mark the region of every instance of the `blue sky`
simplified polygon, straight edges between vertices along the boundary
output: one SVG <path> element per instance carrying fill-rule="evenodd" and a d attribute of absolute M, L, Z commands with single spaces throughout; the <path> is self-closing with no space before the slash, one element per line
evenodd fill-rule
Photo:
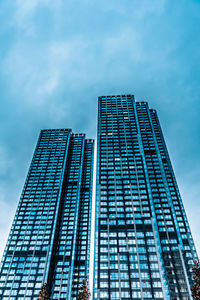
<path fill-rule="evenodd" d="M 30 1 L 8 0 L 0 2 L 0 99 L 1 103 L 0 120 L 0 231 L 1 240 L 0 254 L 2 254 L 17 204 L 24 182 L 40 129 L 67 127 L 72 128 L 74 132 L 86 132 L 88 137 L 96 137 L 97 97 L 101 95 L 128 93 L 134 94 L 137 100 L 147 100 L 150 106 L 158 111 L 159 116 L 177 178 L 191 228 L 198 249 L 200 249 L 199 229 L 200 201 L 200 123 L 199 119 L 200 105 L 200 54 L 199 50 L 200 44 L 200 1 L 189 0 L 80 0 L 35 0 Z"/>

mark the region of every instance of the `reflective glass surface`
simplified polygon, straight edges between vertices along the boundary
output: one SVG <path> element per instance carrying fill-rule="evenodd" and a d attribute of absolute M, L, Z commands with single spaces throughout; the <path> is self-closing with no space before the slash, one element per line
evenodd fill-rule
<path fill-rule="evenodd" d="M 134 96 L 130 95 L 111 96 L 99 97 L 98 108 L 97 179 L 97 185 L 95 243 L 95 258 L 94 299 L 180 299 L 189 299 L 190 293 L 192 260 L 196 257 L 195 249 L 169 157 L 160 126 L 157 115 L 155 110 L 149 109 L 147 102 L 135 102 Z"/>
<path fill-rule="evenodd" d="M 72 134 L 71 129 L 54 129 L 52 130 L 42 130 L 36 148 L 13 223 L 1 265 L 0 280 L 0 299 L 37 299 L 42 283 L 47 282 L 49 286 L 51 299 L 62 299 L 71 298 L 73 289 L 76 296 L 77 287 L 84 276 L 88 274 L 89 247 L 90 237 L 92 181 L 94 141 L 85 139 L 85 134 Z"/>

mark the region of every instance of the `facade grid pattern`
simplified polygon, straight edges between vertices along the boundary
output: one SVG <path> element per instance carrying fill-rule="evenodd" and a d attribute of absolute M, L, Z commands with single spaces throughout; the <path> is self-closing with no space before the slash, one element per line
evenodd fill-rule
<path fill-rule="evenodd" d="M 147 299 L 170 300 L 191 300 L 192 272 L 193 260 L 198 259 L 184 208 L 157 114 L 154 109 L 150 109 L 147 102 L 135 102 L 134 95 L 99 96 L 98 103 L 98 119 L 96 183 L 95 235 L 94 280 L 93 298 L 109 300 Z M 0 300 L 37 300 L 42 284 L 47 281 L 49 294 L 51 300 L 77 299 L 78 291 L 83 279 L 89 276 L 90 246 L 94 153 L 94 140 L 86 139 L 85 134 L 73 134 L 71 129 L 54 129 L 41 131 L 10 232 L 0 267 Z"/>
<path fill-rule="evenodd" d="M 181 299 L 192 299 L 190 290 L 192 283 L 191 269 L 196 253 L 183 206 L 157 115 L 155 110 L 149 109 L 147 102 L 135 102 L 133 95 L 111 96 L 99 97 L 98 108 L 97 172 L 96 224 L 95 229 L 95 258 L 94 299 Z"/>
<path fill-rule="evenodd" d="M 72 134 L 71 129 L 55 129 L 51 130 L 42 130 L 35 151 L 13 223 L 1 264 L 0 273 L 0 299 L 11 299 L 28 300 L 37 299 L 41 287 L 44 282 L 48 283 L 51 299 L 71 299 L 72 289 L 76 290 L 81 281 L 76 278 L 83 278 L 82 273 L 88 276 L 88 270 L 86 264 L 86 259 L 77 272 L 76 267 L 75 253 L 77 246 L 83 258 L 86 254 L 88 260 L 89 254 L 89 248 L 90 232 L 88 224 L 91 217 L 90 211 L 91 199 L 91 193 L 87 191 L 92 189 L 92 183 L 93 161 L 93 155 L 94 141 L 85 139 L 85 134 Z M 79 226 L 82 226 L 81 230 L 84 237 L 84 243 L 79 243 L 80 238 L 77 240 L 79 232 Z M 83 202 L 87 203 L 88 209 L 84 210 L 85 217 L 81 217 L 82 211 L 80 206 Z M 81 275 L 76 273 L 80 271 Z M 84 192 L 86 188 L 87 193 Z"/>

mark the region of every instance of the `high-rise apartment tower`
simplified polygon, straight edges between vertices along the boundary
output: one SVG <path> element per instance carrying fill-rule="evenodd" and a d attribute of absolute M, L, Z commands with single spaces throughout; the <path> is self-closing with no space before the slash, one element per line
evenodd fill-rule
<path fill-rule="evenodd" d="M 95 229 L 95 265 L 94 288 L 94 299 L 116 300 L 135 299 L 191 299 L 191 287 L 192 283 L 191 268 L 193 261 L 197 256 L 185 212 L 180 195 L 156 111 L 148 108 L 148 102 L 135 102 L 133 95 L 111 96 L 99 97 L 98 106 L 97 174 L 96 224 Z"/>
<path fill-rule="evenodd" d="M 36 148 L 17 210 L 3 257 L 0 270 L 0 299 L 21 300 L 37 299 L 43 282 L 47 282 L 49 289 L 49 299 L 77 299 L 78 287 L 84 277 L 88 276 L 89 266 L 91 212 L 92 190 L 93 166 L 94 140 L 85 139 L 85 134 L 73 134 L 70 129 L 42 130 Z"/>

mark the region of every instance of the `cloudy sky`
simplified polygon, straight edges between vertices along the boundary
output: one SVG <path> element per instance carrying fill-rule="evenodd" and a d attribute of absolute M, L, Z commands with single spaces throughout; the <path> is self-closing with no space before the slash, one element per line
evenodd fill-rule
<path fill-rule="evenodd" d="M 70 127 L 75 132 L 84 132 L 90 137 L 96 137 L 97 97 L 101 95 L 128 93 L 134 94 L 137 100 L 147 100 L 150 106 L 158 111 L 159 116 L 171 157 L 193 235 L 198 249 L 200 249 L 199 227 L 200 205 L 200 123 L 199 119 L 200 107 L 200 87 L 199 83 L 200 73 L 200 0 L 195 0 L 79 0 L 34 0 L 30 1 L 18 0 L 8 0 L 0 2 L 0 99 L 1 103 L 0 116 L 0 248 L 0 256 L 4 248 L 16 208 L 40 129 Z"/>

